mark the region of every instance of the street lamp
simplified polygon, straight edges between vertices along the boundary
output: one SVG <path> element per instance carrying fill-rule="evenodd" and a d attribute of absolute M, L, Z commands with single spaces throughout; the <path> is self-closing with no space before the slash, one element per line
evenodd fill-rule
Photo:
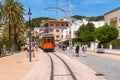
<path fill-rule="evenodd" d="M 29 15 L 29 60 L 31 63 L 31 25 L 30 24 L 32 12 L 31 14 L 30 9 L 29 7 L 28 17 Z"/>

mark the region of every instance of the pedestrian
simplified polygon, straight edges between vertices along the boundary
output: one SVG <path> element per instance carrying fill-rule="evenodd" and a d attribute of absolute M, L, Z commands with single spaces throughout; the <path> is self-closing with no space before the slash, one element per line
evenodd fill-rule
<path fill-rule="evenodd" d="M 27 53 L 27 57 L 29 57 L 30 47 L 29 45 L 26 45 Z"/>
<path fill-rule="evenodd" d="M 85 57 L 86 57 L 86 53 L 87 47 L 86 45 L 82 45 L 82 56 Z"/>
<path fill-rule="evenodd" d="M 65 44 L 62 45 L 62 50 L 65 51 Z"/>
<path fill-rule="evenodd" d="M 35 57 L 34 46 L 31 47 L 31 52 L 33 56 L 34 57 Z"/>
<path fill-rule="evenodd" d="M 3 45 L 3 52 L 4 52 L 3 56 L 5 56 L 7 51 L 6 49 L 6 45 Z"/>
<path fill-rule="evenodd" d="M 58 47 L 61 48 L 61 44 L 59 42 Z"/>
<path fill-rule="evenodd" d="M 25 45 L 24 47 L 25 49 L 24 50 L 26 51 L 28 46 L 29 45 Z"/>
<path fill-rule="evenodd" d="M 79 44 L 77 44 L 75 50 L 76 57 L 80 56 L 79 55 Z"/>
<path fill-rule="evenodd" d="M 36 51 L 38 51 L 38 45 L 36 43 L 35 46 Z"/>

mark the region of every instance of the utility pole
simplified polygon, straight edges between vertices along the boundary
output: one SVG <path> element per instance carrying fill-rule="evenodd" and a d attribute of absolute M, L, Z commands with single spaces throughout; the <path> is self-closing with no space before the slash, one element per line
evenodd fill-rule
<path fill-rule="evenodd" d="M 68 21 L 69 33 L 69 46 L 71 49 L 72 43 L 72 33 L 71 20 L 71 1 L 69 0 L 68 5 L 68 13 L 69 11 L 68 16 Z"/>

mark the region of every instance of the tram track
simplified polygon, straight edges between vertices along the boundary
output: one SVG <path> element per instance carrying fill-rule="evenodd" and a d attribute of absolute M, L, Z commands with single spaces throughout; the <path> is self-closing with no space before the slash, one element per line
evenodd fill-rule
<path fill-rule="evenodd" d="M 49 56 L 51 63 L 51 71 L 50 76 L 50 80 L 54 80 L 53 77 L 53 61 L 51 56 L 47 53 L 48 57 Z"/>
<path fill-rule="evenodd" d="M 48 57 L 49 56 L 51 63 L 51 67 L 50 80 L 77 80 L 73 72 L 69 66 L 64 60 L 65 59 L 62 59 L 58 54 L 57 56 L 56 52 L 47 52 Z"/>

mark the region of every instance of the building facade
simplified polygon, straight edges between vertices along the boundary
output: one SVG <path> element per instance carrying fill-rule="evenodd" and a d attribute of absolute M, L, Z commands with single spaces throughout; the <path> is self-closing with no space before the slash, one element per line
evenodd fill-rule
<path fill-rule="evenodd" d="M 119 31 L 119 36 L 118 37 L 120 40 L 120 7 L 117 8 L 108 12 L 104 14 L 104 18 L 105 24 L 112 25 L 112 26 L 116 26 L 117 27 Z"/>
<path fill-rule="evenodd" d="M 63 30 L 66 29 L 67 29 L 68 25 L 68 20 L 64 19 L 62 20 L 47 20 L 43 22 L 44 26 L 43 24 L 44 28 L 44 34 L 53 34 L 56 42 L 60 41 L 64 39 L 63 36 Z"/>

